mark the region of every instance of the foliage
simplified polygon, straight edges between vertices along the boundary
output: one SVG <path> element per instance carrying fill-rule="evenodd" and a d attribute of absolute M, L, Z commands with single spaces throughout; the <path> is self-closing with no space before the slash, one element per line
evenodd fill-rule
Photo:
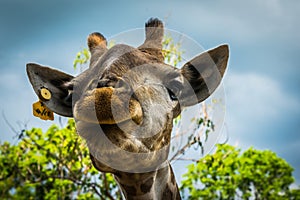
<path fill-rule="evenodd" d="M 181 190 L 183 194 L 188 193 L 188 199 L 199 199 L 200 197 L 204 199 L 248 199 L 251 197 L 257 199 L 295 199 L 299 197 L 299 190 L 291 190 L 289 188 L 294 181 L 292 174 L 293 168 L 284 160 L 278 157 L 275 153 L 268 150 L 262 151 L 251 148 L 242 153 L 241 150 L 229 145 L 218 145 L 216 152 L 212 155 L 208 155 L 197 162 L 188 166 L 188 172 L 183 175 L 184 179 L 182 182 Z"/>
<path fill-rule="evenodd" d="M 180 49 L 181 44 L 178 42 L 176 43 L 170 35 L 166 36 L 165 36 L 162 44 L 163 46 L 163 54 L 165 59 L 165 63 L 172 65 L 176 67 L 178 66 L 178 65 L 182 60 L 182 55 L 184 52 L 184 51 Z M 79 64 L 80 67 L 81 66 L 88 63 L 91 55 L 90 54 L 87 48 L 83 48 L 82 50 L 77 53 L 75 58 L 73 62 L 73 68 L 76 70 Z M 109 48 L 113 47 L 116 43 L 116 41 L 112 40 L 110 42 L 109 40 L 108 48 Z"/>
<path fill-rule="evenodd" d="M 299 185 L 297 189 L 292 189 L 291 192 L 291 196 L 290 194 L 291 198 L 289 199 L 294 200 L 299 200 L 300 198 L 300 188 Z"/>
<path fill-rule="evenodd" d="M 87 48 L 83 48 L 82 50 L 77 53 L 75 58 L 73 62 L 73 69 L 76 70 L 79 64 L 80 68 L 83 65 L 87 64 L 89 62 L 91 55 L 88 49 Z M 110 40 L 108 44 L 108 48 L 110 48 L 116 44 L 114 40 Z"/>
<path fill-rule="evenodd" d="M 17 145 L 11 145 L 7 142 L 0 145 L 0 199 L 74 199 L 76 196 L 76 199 L 120 199 L 120 193 L 115 182 L 110 174 L 99 173 L 92 165 L 89 156 L 88 150 L 82 139 L 76 133 L 74 120 L 69 120 L 67 125 L 63 129 L 53 124 L 45 133 L 40 129 L 33 128 L 32 130 L 24 131 L 20 140 Z"/>
<path fill-rule="evenodd" d="M 74 61 L 73 62 L 73 67 L 76 71 L 78 65 L 80 65 L 80 66 L 87 63 L 88 62 L 90 58 L 90 54 L 87 48 L 83 48 L 81 51 L 76 54 L 76 57 Z"/>
<path fill-rule="evenodd" d="M 171 35 L 166 35 L 168 36 L 165 36 L 163 41 L 162 44 L 163 48 L 164 62 L 168 64 L 172 65 L 176 67 L 178 67 L 178 65 L 182 60 L 182 54 L 185 52 L 180 48 L 181 46 L 180 42 L 174 42 L 173 37 L 172 39 Z"/>

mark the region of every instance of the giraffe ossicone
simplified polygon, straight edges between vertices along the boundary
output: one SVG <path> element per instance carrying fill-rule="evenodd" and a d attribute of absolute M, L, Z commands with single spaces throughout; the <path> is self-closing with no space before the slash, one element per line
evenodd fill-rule
<path fill-rule="evenodd" d="M 181 199 L 171 166 L 168 161 L 173 121 L 181 112 L 183 108 L 197 104 L 203 101 L 211 95 L 219 85 L 225 72 L 229 56 L 229 50 L 228 45 L 223 45 L 207 51 L 190 60 L 179 69 L 164 63 L 164 58 L 162 50 L 162 43 L 164 32 L 163 23 L 157 19 L 150 19 L 145 25 L 145 42 L 136 48 L 123 44 L 117 44 L 108 50 L 106 38 L 101 33 L 91 33 L 88 38 L 88 44 L 91 55 L 89 68 L 75 77 L 51 68 L 31 63 L 27 64 L 27 74 L 37 96 L 42 88 L 47 88 L 50 92 L 52 98 L 41 99 L 44 105 L 57 114 L 68 117 L 74 117 L 78 134 L 86 140 L 92 162 L 95 168 L 99 171 L 113 173 L 126 199 Z"/>

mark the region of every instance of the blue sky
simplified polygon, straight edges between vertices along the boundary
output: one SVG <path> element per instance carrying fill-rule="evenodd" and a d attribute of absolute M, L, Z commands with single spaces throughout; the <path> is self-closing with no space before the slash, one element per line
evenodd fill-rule
<path fill-rule="evenodd" d="M 86 38 L 89 33 L 96 31 L 103 33 L 108 38 L 121 32 L 135 28 L 143 28 L 145 22 L 151 17 L 157 17 L 165 21 L 165 27 L 184 33 L 196 41 L 204 48 L 208 49 L 223 43 L 229 43 L 231 52 L 230 57 L 229 68 L 223 81 L 226 92 L 226 122 L 230 139 L 229 144 L 236 144 L 243 149 L 253 146 L 258 149 L 270 149 L 289 162 L 295 169 L 294 175 L 300 185 L 300 96 L 299 92 L 300 80 L 300 68 L 298 59 L 300 51 L 300 25 L 299 18 L 300 2 L 295 0 L 287 1 L 267 0 L 263 1 L 253 0 L 248 2 L 235 0 L 223 1 L 153 1 L 149 3 L 142 1 L 113 1 L 102 2 L 98 1 L 51 1 L 43 2 L 30 0 L 26 1 L 2 0 L 0 4 L 0 110 L 15 129 L 20 130 L 26 123 L 28 128 L 35 127 L 41 127 L 45 129 L 53 122 L 44 122 L 32 116 L 31 104 L 37 99 L 27 79 L 25 68 L 26 63 L 35 62 L 54 67 L 69 73 L 74 74 L 72 63 L 77 52 L 86 46 Z M 13 133 L 1 114 L 0 121 L 0 141 L 6 140 L 15 141 Z"/>

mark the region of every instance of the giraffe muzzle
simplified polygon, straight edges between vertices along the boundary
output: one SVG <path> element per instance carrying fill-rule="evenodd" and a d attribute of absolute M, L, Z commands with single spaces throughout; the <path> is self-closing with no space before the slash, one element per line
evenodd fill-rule
<path fill-rule="evenodd" d="M 127 94 L 120 93 L 115 89 L 111 87 L 105 87 L 101 88 L 97 88 L 89 92 L 76 102 L 74 109 L 74 116 L 76 120 L 84 121 L 89 123 L 102 124 L 116 124 L 130 120 L 134 121 L 134 123 L 139 124 L 142 122 L 143 117 L 143 113 L 141 105 L 136 99 Z"/>

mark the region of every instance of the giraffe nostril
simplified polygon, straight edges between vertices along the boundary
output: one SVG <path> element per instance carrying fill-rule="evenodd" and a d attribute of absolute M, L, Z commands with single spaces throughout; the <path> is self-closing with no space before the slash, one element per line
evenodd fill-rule
<path fill-rule="evenodd" d="M 111 84 L 109 79 L 102 79 L 100 80 L 99 80 L 97 84 L 97 88 L 109 87 Z"/>
<path fill-rule="evenodd" d="M 120 89 L 121 91 L 126 92 L 130 94 L 132 93 L 132 89 L 129 83 L 123 79 L 121 77 L 116 84 L 115 87 Z"/>

